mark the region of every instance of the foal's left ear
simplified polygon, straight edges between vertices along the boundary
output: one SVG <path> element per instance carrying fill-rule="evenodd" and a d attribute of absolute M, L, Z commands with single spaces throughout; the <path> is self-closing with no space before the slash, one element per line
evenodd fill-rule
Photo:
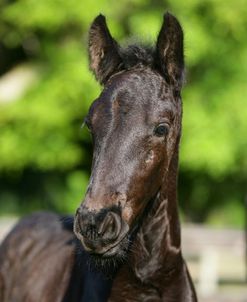
<path fill-rule="evenodd" d="M 119 47 L 116 41 L 112 37 L 107 26 L 105 18 L 103 15 L 98 15 L 95 19 L 92 24 L 89 31 L 89 42 L 88 40 L 89 48 L 89 53 L 90 65 L 91 69 L 96 77 L 97 80 L 103 85 L 107 80 L 113 73 L 117 71 L 121 63 L 121 59 L 119 53 Z"/>
<path fill-rule="evenodd" d="M 183 38 L 183 32 L 181 26 L 178 21 L 173 15 L 167 13 L 164 15 L 164 19 L 162 27 L 158 36 L 156 47 L 157 62 L 159 67 L 164 75 L 168 83 L 172 84 L 177 89 L 181 89 L 183 83 L 184 61 Z"/>

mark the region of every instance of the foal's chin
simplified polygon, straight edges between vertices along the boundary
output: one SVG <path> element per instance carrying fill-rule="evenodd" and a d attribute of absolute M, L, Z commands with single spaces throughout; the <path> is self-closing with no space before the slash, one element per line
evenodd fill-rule
<path fill-rule="evenodd" d="M 89 260 L 90 262 L 89 264 L 91 268 L 98 270 L 108 275 L 110 275 L 115 272 L 118 267 L 126 261 L 128 253 L 130 246 L 130 242 L 128 234 L 119 242 L 119 243 L 111 247 L 111 245 L 107 250 L 105 246 L 102 253 L 100 250 L 100 248 L 98 252 L 87 252 L 89 256 Z"/>

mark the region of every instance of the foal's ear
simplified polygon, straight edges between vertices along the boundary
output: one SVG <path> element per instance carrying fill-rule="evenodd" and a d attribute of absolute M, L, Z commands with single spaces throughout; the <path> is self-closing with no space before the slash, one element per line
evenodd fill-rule
<path fill-rule="evenodd" d="M 112 37 L 107 26 L 105 18 L 103 15 L 99 15 L 94 20 L 89 31 L 89 51 L 90 67 L 98 81 L 103 85 L 107 80 L 114 72 L 118 70 L 121 60 L 119 53 L 119 47 L 116 41 Z"/>
<path fill-rule="evenodd" d="M 157 39 L 156 50 L 158 65 L 165 77 L 168 82 L 174 85 L 176 89 L 181 89 L 183 82 L 184 61 L 183 38 L 183 32 L 181 26 L 178 21 L 172 14 L 166 13 L 164 16 L 163 24 Z"/>

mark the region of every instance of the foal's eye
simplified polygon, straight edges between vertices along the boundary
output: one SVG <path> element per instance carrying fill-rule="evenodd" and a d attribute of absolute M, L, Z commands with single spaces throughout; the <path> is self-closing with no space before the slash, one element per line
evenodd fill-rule
<path fill-rule="evenodd" d="M 154 135 L 158 136 L 159 137 L 166 136 L 168 134 L 169 130 L 169 125 L 167 124 L 159 124 L 154 130 Z"/>

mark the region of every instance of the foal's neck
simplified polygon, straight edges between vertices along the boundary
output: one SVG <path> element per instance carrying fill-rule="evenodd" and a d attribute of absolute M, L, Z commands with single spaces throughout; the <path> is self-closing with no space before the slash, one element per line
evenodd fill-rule
<path fill-rule="evenodd" d="M 178 158 L 178 145 L 169 166 L 168 174 L 166 178 L 167 182 L 163 184 L 161 189 L 157 196 L 151 209 L 147 216 L 145 218 L 139 231 L 138 232 L 135 244 L 133 247 L 133 264 L 136 275 L 142 282 L 152 284 L 158 288 L 160 283 L 164 284 L 165 280 L 170 281 L 173 275 L 182 270 L 183 263 L 180 246 L 180 226 L 178 214 L 177 199 L 177 180 Z"/>

